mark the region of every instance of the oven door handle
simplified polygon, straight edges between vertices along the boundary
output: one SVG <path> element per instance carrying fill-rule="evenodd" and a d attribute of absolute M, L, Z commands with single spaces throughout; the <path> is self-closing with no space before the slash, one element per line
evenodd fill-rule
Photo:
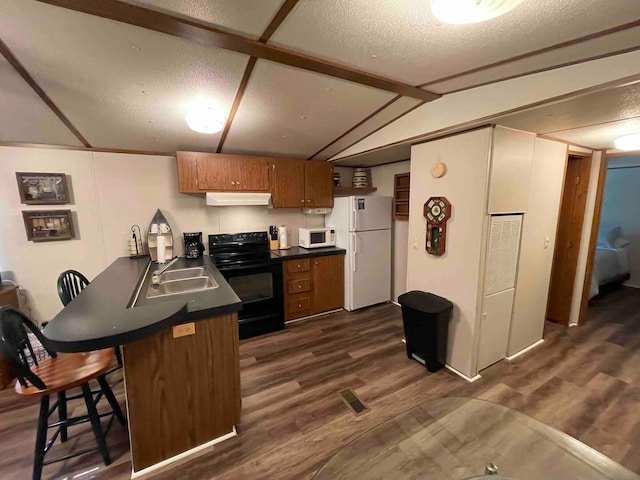
<path fill-rule="evenodd" d="M 278 266 L 282 264 L 279 262 L 270 261 L 256 264 L 236 265 L 232 267 L 228 267 L 226 268 L 222 266 L 218 266 L 214 264 L 214 265 L 220 272 L 229 271 L 234 271 L 244 269 L 250 269 L 268 267 L 274 267 L 276 270 Z"/>

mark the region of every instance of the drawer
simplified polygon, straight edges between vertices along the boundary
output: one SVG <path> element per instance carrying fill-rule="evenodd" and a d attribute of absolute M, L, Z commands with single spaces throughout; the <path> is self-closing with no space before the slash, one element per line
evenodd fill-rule
<path fill-rule="evenodd" d="M 286 261 L 286 269 L 287 273 L 292 273 L 309 271 L 310 265 L 310 261 L 307 257 L 306 259 L 302 259 Z"/>
<path fill-rule="evenodd" d="M 301 313 L 310 311 L 312 303 L 310 295 L 297 295 L 295 296 L 291 296 L 286 298 L 287 310 L 287 314 L 294 315 L 298 313 Z"/>
<path fill-rule="evenodd" d="M 312 287 L 312 283 L 310 278 L 302 278 L 304 279 L 289 280 L 287 286 L 287 294 L 289 295 L 311 291 Z"/>

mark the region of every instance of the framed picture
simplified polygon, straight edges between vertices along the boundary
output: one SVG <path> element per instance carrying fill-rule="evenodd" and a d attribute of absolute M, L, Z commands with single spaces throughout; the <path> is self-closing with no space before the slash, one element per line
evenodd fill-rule
<path fill-rule="evenodd" d="M 17 172 L 16 174 L 21 201 L 24 204 L 36 205 L 59 204 L 64 204 L 69 203 L 69 194 L 67 186 L 66 177 L 64 173 L 47 173 Z"/>
<path fill-rule="evenodd" d="M 53 210 L 39 211 L 32 210 L 28 211 L 22 211 L 23 218 L 25 226 L 28 241 L 41 242 L 50 241 L 67 240 L 75 238 L 75 232 L 73 224 L 72 213 L 70 210 Z"/>

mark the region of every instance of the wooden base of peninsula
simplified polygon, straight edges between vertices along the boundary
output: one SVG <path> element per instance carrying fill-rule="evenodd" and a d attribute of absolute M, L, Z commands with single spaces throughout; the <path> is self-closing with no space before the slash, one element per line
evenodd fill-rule
<path fill-rule="evenodd" d="M 194 334 L 174 338 L 172 328 L 135 342 L 123 346 L 124 371 L 133 469 L 134 474 L 154 466 L 203 445 L 212 443 L 216 439 L 235 432 L 234 426 L 239 423 L 241 404 L 237 313 L 196 320 Z"/>

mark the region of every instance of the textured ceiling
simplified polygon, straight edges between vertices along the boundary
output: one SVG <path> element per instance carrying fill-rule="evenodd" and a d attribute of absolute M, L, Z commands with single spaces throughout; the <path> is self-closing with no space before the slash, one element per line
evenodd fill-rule
<path fill-rule="evenodd" d="M 257 63 L 224 147 L 223 152 L 269 154 L 308 157 L 324 146 L 328 139 L 333 139 L 395 96 L 390 93 L 321 75 L 261 60 Z"/>
<path fill-rule="evenodd" d="M 203 135 L 189 130 L 183 118 L 190 103 L 204 99 L 214 102 L 228 116 L 250 57 L 187 40 L 29 0 L 0 0 L 0 36 L 42 89 L 93 147 L 164 152 L 185 149 L 216 151 L 223 134 Z M 640 27 L 614 32 L 601 37 L 488 68 L 489 64 L 640 19 L 640 0 L 527 0 L 504 16 L 482 24 L 458 26 L 437 24 L 431 14 L 428 0 L 300 0 L 271 37 L 271 44 L 413 85 L 436 81 L 424 88 L 443 93 L 640 46 Z M 257 60 L 221 151 L 305 157 L 328 159 L 417 106 L 419 101 L 389 92 L 284 65 Z M 3 59 L 0 65 L 0 141 L 79 145 L 78 141 Z M 260 38 L 286 0 L 123 0 L 127 3 L 185 18 L 253 39 Z M 640 115 L 621 95 L 612 102 L 596 101 L 581 107 L 594 118 L 626 118 Z M 554 130 L 572 129 L 577 124 L 570 112 L 558 111 L 542 120 Z M 528 121 L 535 128 L 541 123 L 534 113 Z M 523 118 L 510 118 L 505 121 L 524 122 Z M 405 148 L 391 151 L 405 156 Z M 458 75 L 476 67 L 479 71 Z M 381 162 L 373 156 L 365 161 Z M 437 81 L 452 74 L 455 78 Z"/>
<path fill-rule="evenodd" d="M 566 101 L 548 105 L 520 113 L 503 117 L 496 120 L 498 124 L 553 137 L 593 148 L 613 148 L 613 140 L 618 136 L 640 130 L 640 82 L 580 96 Z"/>
<path fill-rule="evenodd" d="M 71 132 L 44 103 L 4 58 L 0 57 L 0 121 L 0 130 L 1 140 L 7 140 L 30 143 L 44 143 L 79 146 L 83 145 L 79 141 Z"/>
<path fill-rule="evenodd" d="M 220 134 L 204 135 L 191 131 L 183 118 L 190 104 L 201 99 L 212 100 L 226 114 L 230 108 L 248 57 L 240 54 L 202 46 L 166 35 L 46 5 L 20 0 L 3 0 L 0 4 L 0 30 L 6 43 L 38 83 L 89 142 L 93 147 L 166 151 L 174 151 L 180 146 L 192 145 L 215 150 Z"/>
<path fill-rule="evenodd" d="M 271 42 L 411 84 L 420 84 L 554 44 L 636 20 L 640 17 L 640 0 L 526 0 L 512 11 L 491 21 L 472 25 L 455 25 L 439 24 L 431 14 L 429 0 L 302 0 L 272 37 Z"/>
<path fill-rule="evenodd" d="M 254 38 L 259 38 L 284 1 L 285 0 L 123 0 L 128 3 L 185 17 L 197 19 L 223 28 L 226 30 Z"/>

